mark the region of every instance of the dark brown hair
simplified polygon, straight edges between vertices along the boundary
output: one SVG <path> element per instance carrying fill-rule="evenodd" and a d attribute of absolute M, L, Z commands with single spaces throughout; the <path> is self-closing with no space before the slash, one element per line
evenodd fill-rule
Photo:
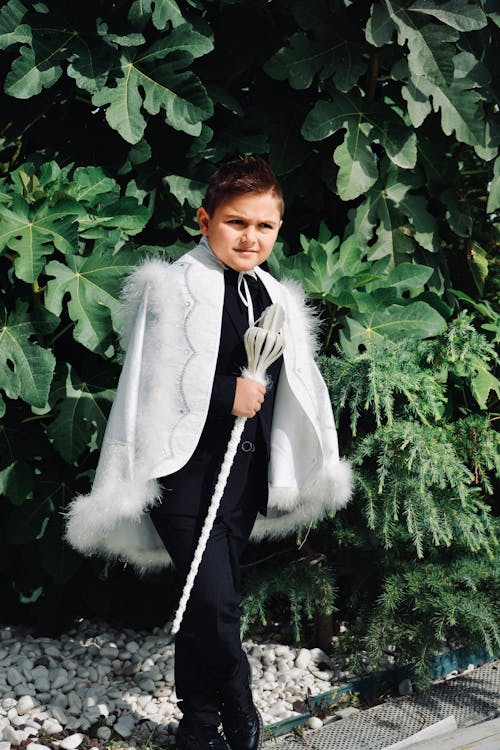
<path fill-rule="evenodd" d="M 211 177 L 203 205 L 209 215 L 212 216 L 217 207 L 231 197 L 248 193 L 260 194 L 270 192 L 274 195 L 280 204 L 281 214 L 283 214 L 284 204 L 282 192 L 276 177 L 268 164 L 261 156 L 243 156 L 223 163 Z"/>

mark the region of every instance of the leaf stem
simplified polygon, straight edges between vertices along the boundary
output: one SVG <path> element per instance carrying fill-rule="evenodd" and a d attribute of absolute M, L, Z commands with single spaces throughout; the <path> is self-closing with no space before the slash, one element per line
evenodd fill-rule
<path fill-rule="evenodd" d="M 92 104 L 91 100 L 82 96 L 77 95 L 73 97 L 74 102 L 75 101 L 78 101 L 83 103 L 87 105 L 91 105 Z"/>
<path fill-rule="evenodd" d="M 259 565 L 272 559 L 276 557 L 281 556 L 286 553 L 293 552 L 295 548 L 286 548 L 273 553 L 257 560 L 241 565 L 241 569 L 247 569 Z"/>
<path fill-rule="evenodd" d="M 330 345 L 330 341 L 334 330 L 337 325 L 337 322 L 333 319 L 328 329 L 325 340 L 325 346 L 324 348 L 327 352 Z"/>
<path fill-rule="evenodd" d="M 74 321 L 70 321 L 67 325 L 62 328 L 58 333 L 56 333 L 52 339 L 52 344 L 54 344 L 64 333 L 75 325 Z"/>
<path fill-rule="evenodd" d="M 378 81 L 380 62 L 380 51 L 373 51 L 370 57 L 370 66 L 367 74 L 366 87 L 366 98 L 367 102 L 371 102 L 375 100 L 376 89 Z"/>
<path fill-rule="evenodd" d="M 46 418 L 51 416 L 51 412 L 46 412 L 46 413 L 38 415 L 33 415 L 29 417 L 22 419 L 20 423 L 23 424 L 39 420 L 47 419 Z"/>
<path fill-rule="evenodd" d="M 39 308 L 42 302 L 41 297 L 45 288 L 46 287 L 40 287 L 38 283 L 38 279 L 35 279 L 32 283 L 33 299 L 34 307 Z"/>

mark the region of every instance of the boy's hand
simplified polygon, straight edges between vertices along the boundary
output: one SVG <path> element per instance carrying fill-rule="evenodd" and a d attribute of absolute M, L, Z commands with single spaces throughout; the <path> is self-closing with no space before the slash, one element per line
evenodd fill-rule
<path fill-rule="evenodd" d="M 261 408 L 264 398 L 266 390 L 264 386 L 258 382 L 240 377 L 238 377 L 236 383 L 236 389 L 232 411 L 232 415 L 240 417 L 252 418 Z"/>

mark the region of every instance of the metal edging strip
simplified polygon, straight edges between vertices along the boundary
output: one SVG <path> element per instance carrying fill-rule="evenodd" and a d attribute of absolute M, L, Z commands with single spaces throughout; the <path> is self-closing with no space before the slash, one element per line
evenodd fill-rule
<path fill-rule="evenodd" d="M 354 682 L 342 684 L 329 691 L 316 695 L 308 700 L 313 707 L 330 706 L 340 695 L 347 693 L 357 693 L 362 697 L 372 695 L 377 688 L 389 687 L 405 678 L 411 678 L 413 674 L 411 666 L 403 666 L 398 668 L 383 671 Z M 472 663 L 476 666 L 490 662 L 500 657 L 500 654 L 492 656 L 482 649 L 474 650 L 462 648 L 440 654 L 436 656 L 431 672 L 434 678 L 448 674 L 456 669 L 462 669 Z M 304 725 L 313 714 L 311 710 L 265 726 L 265 735 L 266 739 L 276 738 L 291 731 L 296 728 Z"/>

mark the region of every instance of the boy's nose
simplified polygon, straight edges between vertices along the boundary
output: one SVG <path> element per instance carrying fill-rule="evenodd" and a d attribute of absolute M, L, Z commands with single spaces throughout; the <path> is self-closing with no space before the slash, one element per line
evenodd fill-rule
<path fill-rule="evenodd" d="M 248 228 L 242 233 L 241 238 L 242 245 L 243 244 L 253 244 L 253 243 L 255 239 L 255 232 L 253 228 Z"/>

